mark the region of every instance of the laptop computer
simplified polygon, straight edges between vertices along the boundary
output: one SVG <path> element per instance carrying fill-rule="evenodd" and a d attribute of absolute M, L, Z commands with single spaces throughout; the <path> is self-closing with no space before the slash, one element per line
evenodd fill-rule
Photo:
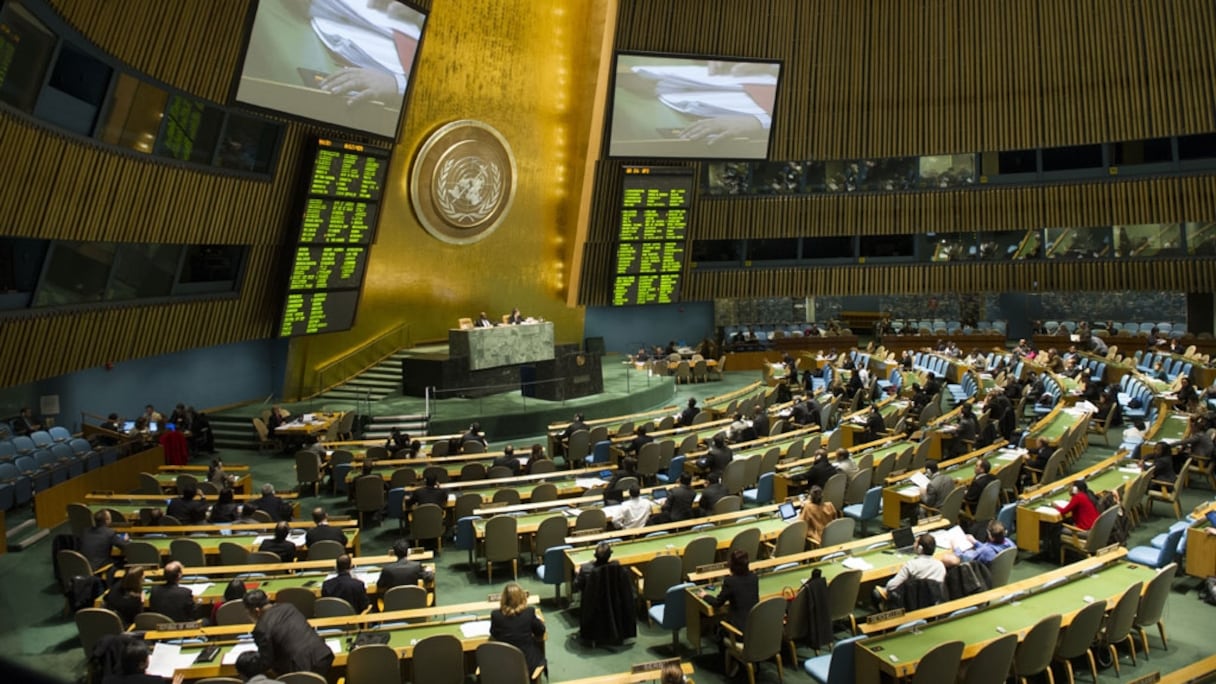
<path fill-rule="evenodd" d="M 901 527 L 892 531 L 892 540 L 896 551 L 902 553 L 910 553 L 915 545 L 916 537 L 911 527 Z"/>
<path fill-rule="evenodd" d="M 779 505 L 778 512 L 782 520 L 786 522 L 792 521 L 798 517 L 798 511 L 791 502 L 786 501 Z"/>

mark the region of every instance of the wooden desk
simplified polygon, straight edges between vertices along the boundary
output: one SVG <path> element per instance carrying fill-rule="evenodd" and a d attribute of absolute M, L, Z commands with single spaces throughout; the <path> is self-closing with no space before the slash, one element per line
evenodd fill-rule
<path fill-rule="evenodd" d="M 626 684 L 659 681 L 662 675 L 662 670 L 651 670 L 637 673 L 625 672 L 594 676 L 570 680 L 563 680 L 563 684 Z M 693 666 L 686 662 L 681 662 L 680 667 L 685 676 L 685 684 L 694 684 L 691 676 L 694 672 Z"/>
<path fill-rule="evenodd" d="M 984 646 L 1005 634 L 1016 634 L 1022 640 L 1032 627 L 1048 615 L 1059 614 L 1063 617 L 1062 626 L 1067 626 L 1079 611 L 1088 604 L 1083 597 L 1106 601 L 1109 610 L 1128 587 L 1136 582 L 1147 583 L 1155 573 L 1153 569 L 1129 563 L 1115 563 L 1088 576 L 1030 594 L 1018 600 L 1010 601 L 952 619 L 936 621 L 919 629 L 892 633 L 858 642 L 856 653 L 856 682 L 877 682 L 882 677 L 906 678 L 914 675 L 919 660 L 931 649 L 945 641 L 962 640 L 965 644 L 963 656 L 964 661 L 974 657 Z"/>
<path fill-rule="evenodd" d="M 883 503 L 882 521 L 885 527 L 896 528 L 903 526 L 908 511 L 914 511 L 921 498 L 920 488 L 913 483 L 911 478 L 915 473 L 910 473 L 889 477 L 884 485 L 882 493 Z M 978 458 L 992 455 L 991 474 L 995 475 L 999 470 L 1025 454 L 1024 450 L 1004 449 L 1007 445 L 1003 439 L 991 445 L 941 463 L 938 472 L 947 474 L 954 479 L 957 485 L 967 486 L 975 476 L 971 469 Z"/>
<path fill-rule="evenodd" d="M 1070 498 L 1069 490 L 1074 482 L 1084 480 L 1095 495 L 1106 490 L 1119 490 L 1122 495 L 1124 486 L 1140 474 L 1140 469 L 1130 462 L 1126 462 L 1126 452 L 1119 452 L 1106 459 L 1083 470 L 1034 490 L 1028 490 L 1020 497 L 1016 511 L 1016 541 L 1019 549 L 1038 553 L 1040 549 L 1042 523 L 1059 523 L 1061 518 L 1055 510 L 1053 503 Z"/>
<path fill-rule="evenodd" d="M 413 624 L 388 626 L 383 624 L 411 620 L 427 620 L 443 616 L 478 615 L 487 620 L 490 612 L 498 607 L 498 602 L 476 602 L 418 609 L 331 618 L 315 618 L 308 621 L 314 628 L 343 630 L 341 634 L 327 638 L 336 640 L 340 650 L 335 652 L 334 668 L 344 668 L 349 654 L 348 638 L 361 631 L 375 630 L 387 632 L 391 638 L 388 643 L 397 653 L 399 658 L 405 660 L 412 658 L 414 645 L 424 638 L 439 634 L 453 635 L 460 639 L 465 653 L 474 651 L 478 645 L 487 641 L 489 637 L 465 637 L 460 627 L 470 620 L 457 620 L 441 622 L 421 622 Z M 223 664 L 224 656 L 236 646 L 237 638 L 251 633 L 253 624 L 238 625 L 209 627 L 177 631 L 147 632 L 145 638 L 152 641 L 198 638 L 207 639 L 220 646 L 220 653 L 212 662 L 196 664 L 178 671 L 188 679 L 235 675 L 234 665 Z M 192 655 L 202 650 L 203 644 L 182 647 L 182 655 Z M 539 605 L 539 595 L 528 596 L 529 605 Z"/>

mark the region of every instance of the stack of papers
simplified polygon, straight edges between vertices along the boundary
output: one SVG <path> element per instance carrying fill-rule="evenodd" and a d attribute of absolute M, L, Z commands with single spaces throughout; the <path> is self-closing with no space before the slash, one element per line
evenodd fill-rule
<path fill-rule="evenodd" d="M 181 654 L 181 646 L 161 642 L 157 642 L 153 648 L 146 671 L 147 675 L 159 676 L 171 679 L 174 675 L 175 670 L 190 667 L 196 658 L 196 653 Z"/>
<path fill-rule="evenodd" d="M 223 657 L 221 661 L 222 665 L 235 665 L 237 659 L 242 653 L 249 652 L 257 652 L 258 648 L 256 644 L 252 643 L 239 643 L 231 648 Z"/>
<path fill-rule="evenodd" d="M 462 634 L 465 638 L 488 637 L 490 634 L 490 620 L 476 620 L 462 623 L 460 629 Z"/>
<path fill-rule="evenodd" d="M 842 563 L 842 565 L 850 569 L 862 570 L 863 571 L 872 569 L 873 566 L 861 558 L 855 557 L 848 557 Z"/>

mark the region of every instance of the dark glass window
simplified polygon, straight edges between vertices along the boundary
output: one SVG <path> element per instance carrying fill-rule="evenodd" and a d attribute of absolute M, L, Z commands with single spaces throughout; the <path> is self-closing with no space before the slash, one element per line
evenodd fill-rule
<path fill-rule="evenodd" d="M 171 95 L 164 112 L 165 124 L 156 145 L 156 155 L 207 165 L 213 157 L 223 122 L 223 112 L 201 101 L 180 95 Z"/>
<path fill-rule="evenodd" d="M 725 262 L 742 263 L 743 242 L 738 240 L 699 240 L 692 243 L 692 261 L 702 263 Z"/>
<path fill-rule="evenodd" d="M 42 282 L 35 295 L 34 306 L 49 306 L 102 301 L 106 290 L 106 286 L 116 250 L 116 245 L 112 243 L 80 243 L 58 242 L 53 246 Z"/>
<path fill-rule="evenodd" d="M 1103 168 L 1102 145 L 1084 145 L 1082 146 L 1075 146 L 1047 148 L 1042 151 L 1043 167 L 1044 172 L 1077 169 Z"/>
<path fill-rule="evenodd" d="M 846 236 L 830 237 L 808 238 L 804 240 L 802 256 L 803 259 L 851 259 L 855 257 L 853 242 L 853 238 Z"/>
<path fill-rule="evenodd" d="M 767 239 L 749 240 L 747 247 L 747 259 L 754 261 L 793 260 L 798 259 L 798 238 L 781 238 L 779 239 Z"/>
<path fill-rule="evenodd" d="M 1200 135 L 1182 136 L 1178 138 L 1179 158 L 1184 160 L 1216 158 L 1216 134 L 1209 133 Z"/>
<path fill-rule="evenodd" d="M 1111 146 L 1112 150 L 1112 164 L 1116 166 L 1122 166 L 1144 164 L 1165 163 L 1173 160 L 1172 140 L 1168 137 L 1144 140 L 1115 143 Z"/>
<path fill-rule="evenodd" d="M 862 236 L 859 241 L 859 252 L 862 257 L 872 258 L 913 257 L 915 236 L 911 235 L 885 235 L 883 236 Z"/>
<path fill-rule="evenodd" d="M 1007 151 L 998 153 L 998 173 L 1003 175 L 1008 174 L 1037 173 L 1036 150 L 1017 150 L 1015 151 Z"/>
<path fill-rule="evenodd" d="M 230 114 L 216 156 L 216 165 L 223 168 L 260 173 L 269 172 L 279 134 L 279 127 L 266 121 Z"/>
<path fill-rule="evenodd" d="M 0 9 L 0 100 L 22 111 L 29 113 L 33 110 L 55 47 L 56 37 L 49 29 L 17 2 L 6 2 Z"/>

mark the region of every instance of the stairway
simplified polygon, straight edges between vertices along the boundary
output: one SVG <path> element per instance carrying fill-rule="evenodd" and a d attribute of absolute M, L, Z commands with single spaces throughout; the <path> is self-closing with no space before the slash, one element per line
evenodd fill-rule
<path fill-rule="evenodd" d="M 402 362 L 405 352 L 399 351 L 378 364 L 344 383 L 319 395 L 316 399 L 320 401 L 335 401 L 355 403 L 366 400 L 375 402 L 400 392 L 402 384 Z"/>
<path fill-rule="evenodd" d="M 230 449 L 258 450 L 258 438 L 250 417 L 225 413 L 208 414 L 217 450 Z"/>

